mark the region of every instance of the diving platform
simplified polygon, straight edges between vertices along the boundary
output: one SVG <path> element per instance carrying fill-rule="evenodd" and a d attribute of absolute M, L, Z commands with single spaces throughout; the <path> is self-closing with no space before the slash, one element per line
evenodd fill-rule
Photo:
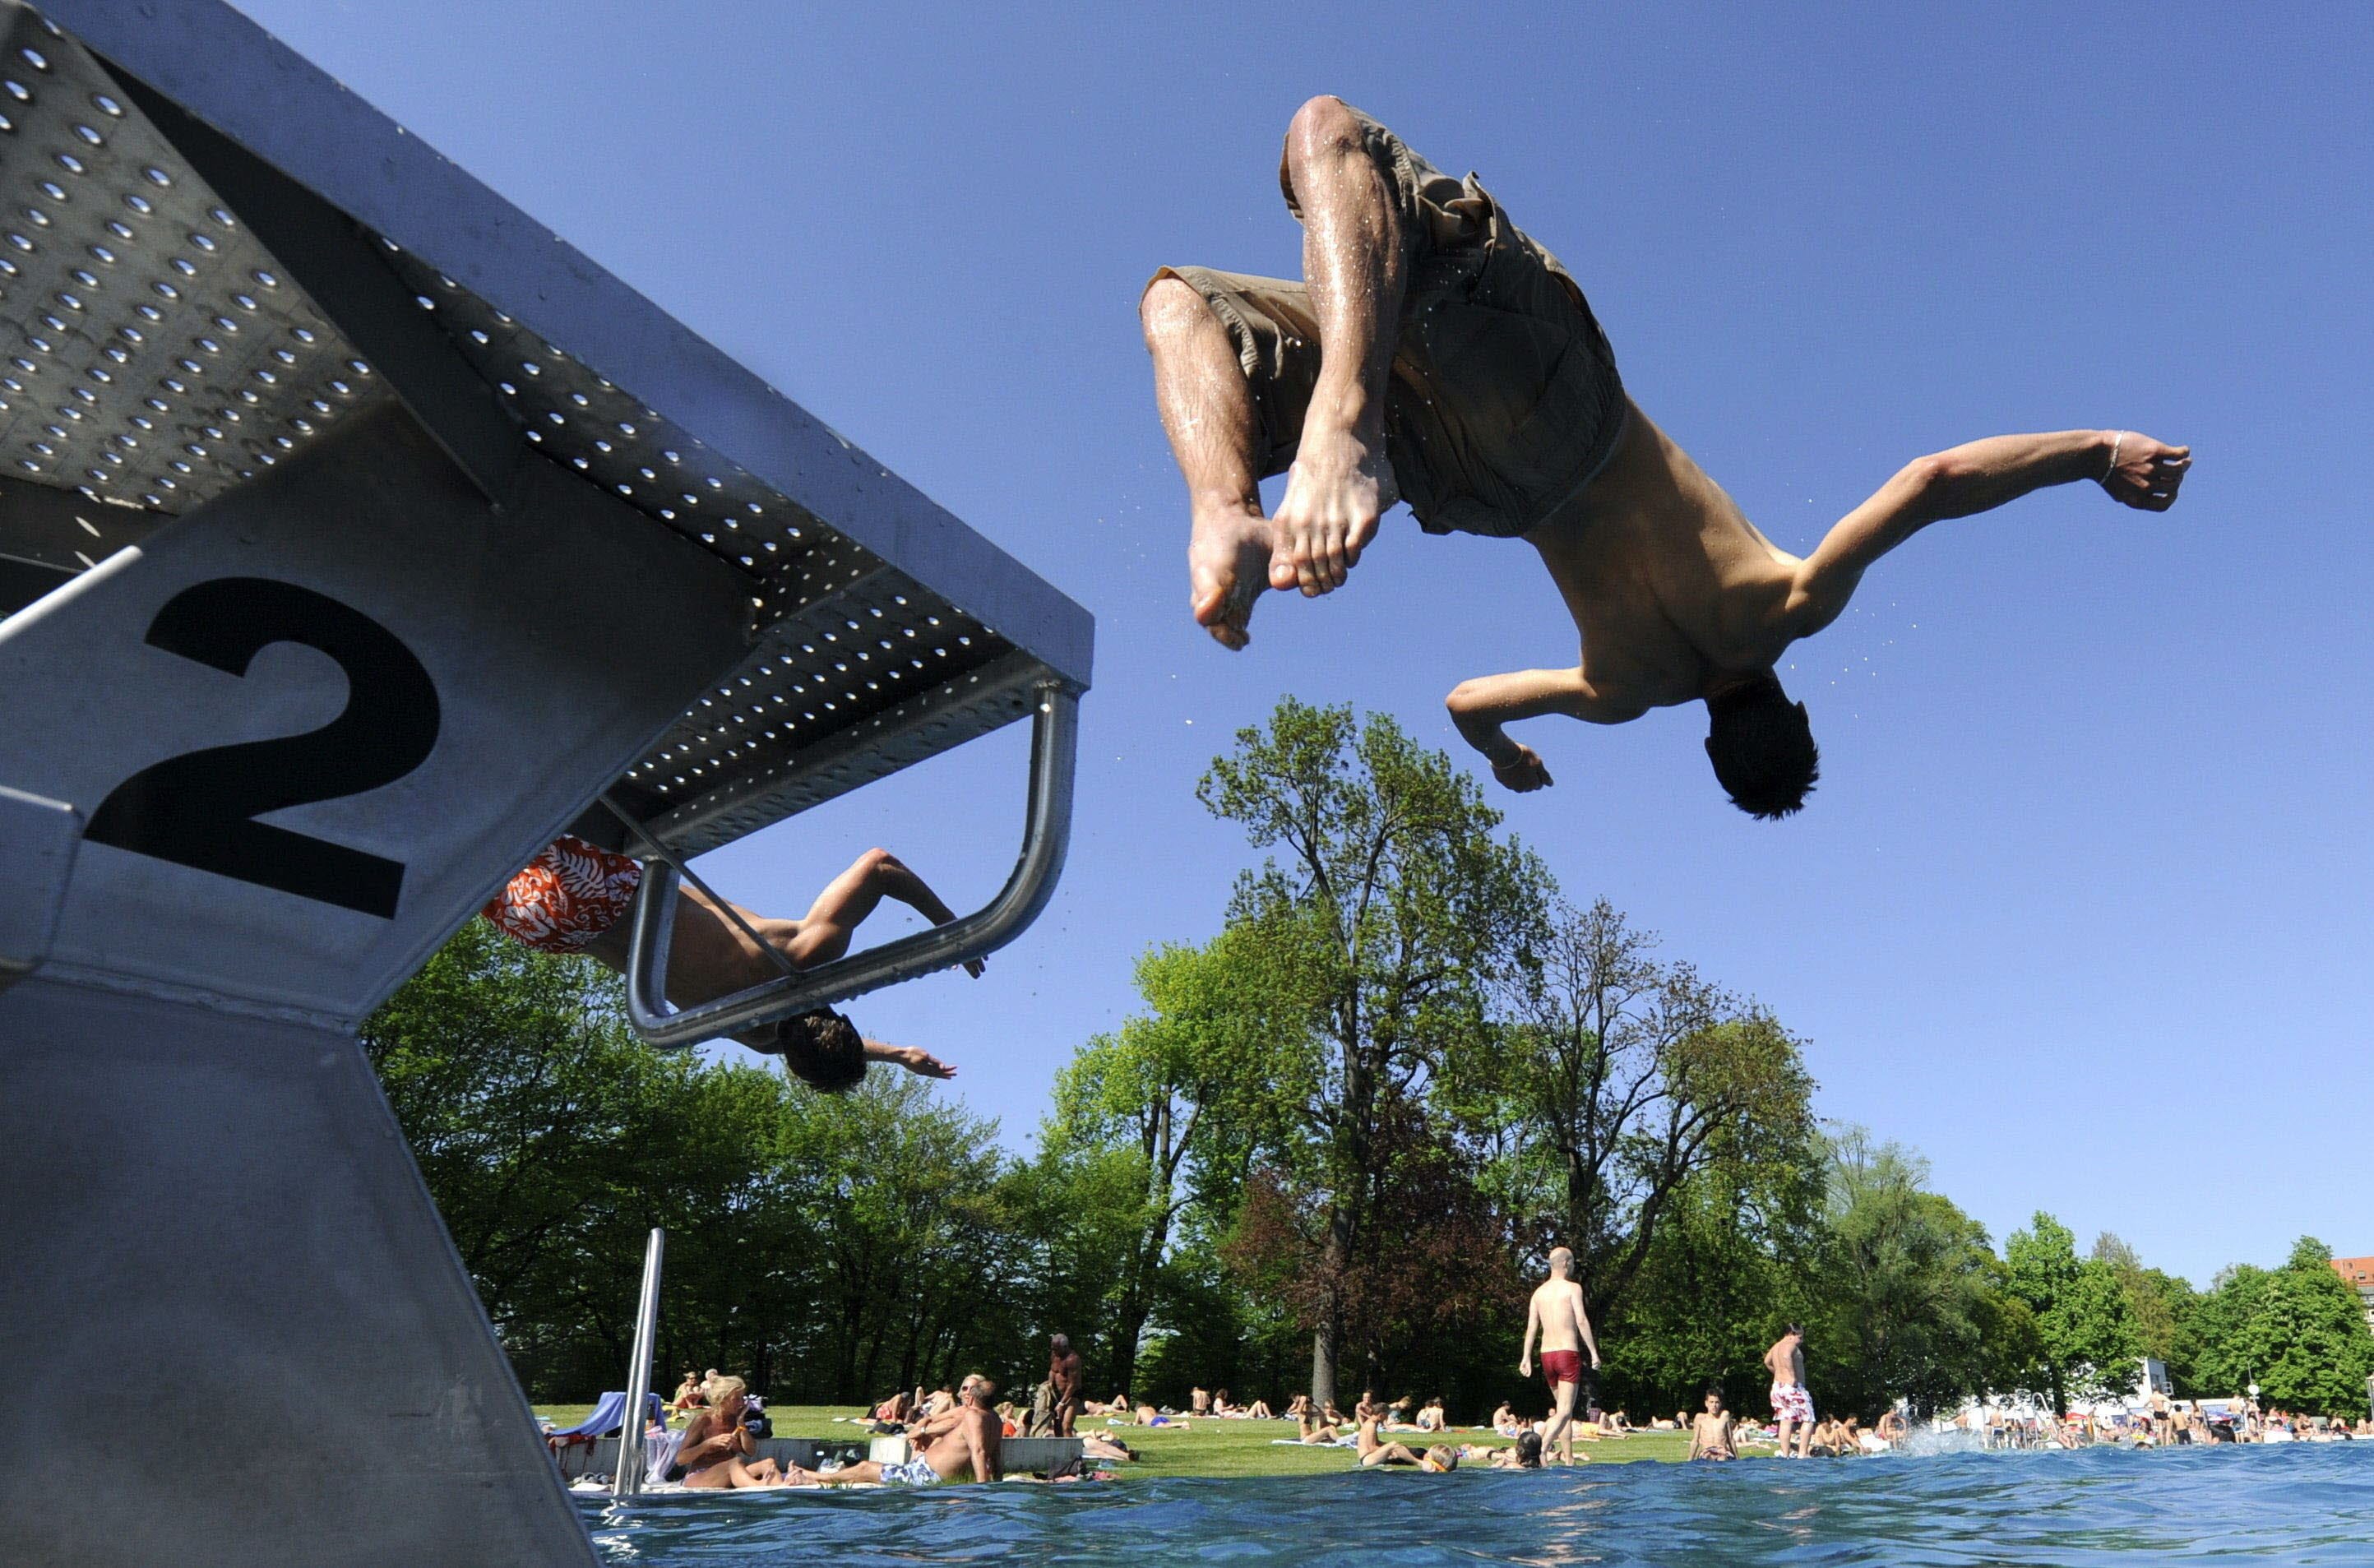
<path fill-rule="evenodd" d="M 524 861 L 563 830 L 649 860 L 636 914 L 631 1022 L 654 1046 L 679 1047 L 963 962 L 1017 936 L 1052 895 L 1068 836 L 1078 702 L 1091 682 L 1091 616 L 979 533 L 218 0 L 0 0 L 0 1175 L 13 1216 L 0 1238 L 0 1360 L 47 1386 L 100 1378 L 141 1421 L 98 1485 L 86 1445 L 47 1442 L 0 1471 L 0 1560 L 53 1562 L 590 1562 L 593 1550 L 354 1036 L 358 1024 Z M 1023 719 L 1034 727 L 1015 872 L 977 913 L 703 1007 L 676 1012 L 658 993 L 680 862 Z"/>

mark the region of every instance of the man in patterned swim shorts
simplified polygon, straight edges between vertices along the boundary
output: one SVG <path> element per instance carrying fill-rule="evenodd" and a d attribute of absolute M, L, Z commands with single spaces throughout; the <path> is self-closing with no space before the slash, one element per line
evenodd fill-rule
<path fill-rule="evenodd" d="M 481 912 L 497 927 L 531 948 L 559 954 L 582 954 L 622 974 L 628 965 L 629 908 L 643 877 L 641 862 L 565 834 L 513 876 Z M 825 888 L 804 919 L 774 919 L 730 906 L 770 948 L 802 969 L 846 954 L 855 929 L 887 897 L 911 905 L 936 926 L 957 918 L 923 880 L 885 849 L 870 849 Z M 782 1056 L 791 1072 L 817 1089 L 837 1093 L 855 1087 L 870 1061 L 887 1061 L 926 1077 L 951 1078 L 955 1071 L 923 1050 L 864 1038 L 841 1014 L 826 1008 L 733 1037 L 754 1049 Z M 699 889 L 688 884 L 681 891 L 670 950 L 667 994 L 677 1005 L 692 1005 L 774 979 L 780 965 Z M 977 978 L 984 966 L 976 959 L 964 965 Z"/>
<path fill-rule="evenodd" d="M 1992 509 L 2043 486 L 2091 480 L 2125 506 L 2159 512 L 2173 504 L 2190 453 L 2133 431 L 2084 430 L 1995 437 L 1915 460 L 1848 515 L 1803 559 L 1781 549 L 1628 396 L 1607 338 L 1574 277 L 1470 175 L 1453 180 L 1368 115 L 1330 96 L 1306 102 L 1288 127 L 1278 175 L 1287 206 L 1303 226 L 1303 278 L 1280 280 L 1186 265 L 1159 269 L 1140 300 L 1160 415 L 1189 490 L 1191 603 L 1194 618 L 1227 648 L 1245 647 L 1253 603 L 1265 589 L 1321 595 L 1342 587 L 1395 500 L 1406 503 L 1425 531 L 1522 539 L 1536 549 L 1584 644 L 1576 663 L 1466 680 L 1446 699 L 1456 726 L 1506 787 L 1526 792 L 1553 782 L 1539 755 L 1506 734 L 1506 723 L 1551 713 L 1611 726 L 1691 701 L 1708 705 L 1708 758 L 1734 805 L 1768 819 L 1797 811 L 1817 775 L 1817 755 L 1803 705 L 1790 702 L 1774 671 L 1786 649 L 1837 621 L 1868 568 L 1929 523 Z M 1275 513 L 1263 515 L 1260 480 L 1288 475 Z"/>
<path fill-rule="evenodd" d="M 910 1442 L 920 1441 L 920 1450 L 904 1461 L 886 1466 L 867 1459 L 829 1473 L 809 1471 L 795 1466 L 787 1473 L 793 1484 L 870 1485 L 919 1488 L 952 1481 L 968 1469 L 975 1480 L 984 1483 L 1002 1480 L 1001 1451 L 1004 1427 L 993 1405 L 996 1386 L 984 1375 L 974 1374 L 966 1377 L 956 1409 L 910 1428 Z"/>
<path fill-rule="evenodd" d="M 1792 1322 L 1783 1336 L 1769 1350 L 1763 1361 L 1773 1375 L 1769 1394 L 1777 1426 L 1778 1455 L 1782 1457 L 1807 1457 L 1816 1415 L 1805 1382 L 1803 1327 Z M 1790 1443 L 1793 1427 L 1798 1437 L 1793 1454 Z"/>

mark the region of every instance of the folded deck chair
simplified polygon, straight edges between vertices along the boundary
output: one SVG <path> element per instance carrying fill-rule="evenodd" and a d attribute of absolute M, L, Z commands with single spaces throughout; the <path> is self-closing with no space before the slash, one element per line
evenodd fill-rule
<path fill-rule="evenodd" d="M 577 1426 L 547 1434 L 554 1439 L 582 1437 L 589 1439 L 612 1435 L 621 1426 L 627 1394 L 622 1390 L 602 1393 L 592 1413 Z M 658 1393 L 647 1393 L 646 1398 L 647 1422 L 664 1422 L 665 1404 Z"/>

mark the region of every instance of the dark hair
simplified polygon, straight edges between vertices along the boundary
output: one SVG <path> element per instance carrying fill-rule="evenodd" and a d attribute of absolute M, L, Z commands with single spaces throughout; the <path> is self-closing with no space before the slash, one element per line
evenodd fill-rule
<path fill-rule="evenodd" d="M 1529 1430 L 1519 1435 L 1515 1446 L 1520 1468 L 1541 1468 L 1543 1440 L 1539 1433 Z"/>
<path fill-rule="evenodd" d="M 828 1008 L 787 1018 L 777 1024 L 776 1046 L 789 1071 L 817 1091 L 832 1094 L 847 1093 L 864 1079 L 867 1066 L 863 1039 L 846 1017 Z"/>
<path fill-rule="evenodd" d="M 1792 1321 L 1786 1325 L 1786 1332 L 1790 1334 L 1804 1337 L 1805 1331 L 1801 1322 Z"/>
<path fill-rule="evenodd" d="M 1778 820 L 1799 811 L 1819 778 L 1819 758 L 1804 703 L 1792 703 L 1776 677 L 1769 676 L 1708 699 L 1710 725 L 1705 747 L 1719 781 L 1738 808 L 1760 819 Z"/>

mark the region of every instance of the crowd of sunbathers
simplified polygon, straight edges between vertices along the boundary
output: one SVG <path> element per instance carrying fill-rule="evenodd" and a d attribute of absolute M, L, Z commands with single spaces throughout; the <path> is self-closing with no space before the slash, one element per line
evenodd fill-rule
<path fill-rule="evenodd" d="M 912 1399 L 903 1394 L 876 1411 L 894 1410 L 900 1418 L 892 1428 L 907 1437 L 908 1457 L 886 1464 L 869 1459 L 810 1469 L 758 1454 L 758 1440 L 770 1430 L 758 1402 L 748 1393 L 745 1379 L 711 1371 L 699 1378 L 688 1370 L 666 1410 L 686 1418 L 670 1448 L 665 1425 L 654 1423 L 644 1432 L 648 1449 L 668 1456 L 652 1481 L 694 1489 L 732 1490 L 792 1486 L 878 1485 L 922 1488 L 960 1479 L 984 1482 L 1003 1480 L 1001 1445 L 1016 1429 L 994 1401 L 995 1385 L 981 1375 L 969 1375 L 955 1388 Z"/>
<path fill-rule="evenodd" d="M 650 1479 L 691 1489 L 860 1485 L 915 1487 L 1003 1479 L 1001 1448 L 1004 1439 L 1054 1430 L 1052 1385 L 1040 1385 L 1033 1408 L 994 1400 L 996 1386 L 978 1373 L 949 1388 L 900 1390 L 855 1418 L 872 1434 L 902 1434 L 909 1440 L 909 1457 L 887 1464 L 868 1460 L 810 1469 L 758 1455 L 757 1439 L 770 1431 L 763 1410 L 741 1379 L 711 1370 L 702 1376 L 687 1370 L 666 1410 L 685 1421 L 664 1470 Z M 1279 1443 L 1348 1448 L 1360 1469 L 1398 1467 L 1444 1474 L 1465 1463 L 1523 1470 L 1543 1467 L 1547 1420 L 1528 1420 L 1505 1400 L 1490 1414 L 1488 1431 L 1507 1443 L 1457 1441 L 1442 1398 L 1383 1400 L 1366 1390 L 1349 1412 L 1299 1394 L 1277 1415 L 1262 1400 L 1239 1403 L 1225 1390 L 1196 1387 L 1182 1410 L 1121 1395 L 1081 1404 L 1080 1414 L 1101 1418 L 1107 1427 L 1186 1427 L 1192 1420 L 1293 1420 L 1299 1435 Z M 2238 1407 L 2235 1412 L 2159 1399 L 2148 1410 L 2113 1417 L 2026 1415 L 1988 1407 L 1938 1421 L 1938 1429 L 1975 1433 L 1990 1447 L 2161 1446 L 2232 1442 L 2334 1442 L 2374 1438 L 2374 1422 L 2331 1420 Z M 1708 1389 L 1703 1409 L 1634 1425 L 1625 1412 L 1590 1409 L 1569 1425 L 1580 1442 L 1623 1441 L 1638 1432 L 1687 1432 L 1691 1460 L 1728 1460 L 1775 1442 L 1775 1428 L 1733 1415 L 1717 1389 Z M 1904 1416 L 1890 1410 L 1867 1429 L 1851 1415 L 1822 1418 L 1812 1429 L 1805 1457 L 1839 1457 L 1890 1452 L 1909 1431 Z M 1079 1431 L 1083 1475 L 1142 1457 L 1111 1431 Z M 1401 1440 L 1404 1434 L 1437 1439 L 1420 1447 Z"/>

